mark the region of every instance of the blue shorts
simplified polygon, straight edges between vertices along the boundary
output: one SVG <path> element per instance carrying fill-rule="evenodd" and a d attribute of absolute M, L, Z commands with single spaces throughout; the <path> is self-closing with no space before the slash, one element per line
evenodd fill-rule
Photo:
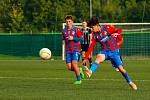
<path fill-rule="evenodd" d="M 116 61 L 111 60 L 111 62 L 112 66 L 116 68 L 117 66 L 118 65 L 114 62 Z M 122 62 L 122 58 L 120 54 L 120 58 Z"/>
<path fill-rule="evenodd" d="M 78 61 L 80 56 L 79 52 L 75 51 L 73 52 L 67 53 L 66 51 L 66 63 L 71 62 L 73 61 L 71 60 L 75 60 Z"/>
<path fill-rule="evenodd" d="M 117 67 L 121 65 L 123 65 L 121 57 L 119 53 L 119 50 L 112 50 L 114 51 L 108 50 L 101 50 L 101 52 L 100 53 L 105 55 L 105 60 L 110 60 L 112 64 L 112 66 Z"/>

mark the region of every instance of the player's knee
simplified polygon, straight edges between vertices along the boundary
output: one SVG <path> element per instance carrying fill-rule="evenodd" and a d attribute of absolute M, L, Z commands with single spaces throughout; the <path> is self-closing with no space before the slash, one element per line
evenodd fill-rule
<path fill-rule="evenodd" d="M 105 59 L 105 55 L 103 54 L 98 54 L 96 58 L 95 62 L 100 63 L 102 63 Z"/>
<path fill-rule="evenodd" d="M 72 63 L 73 66 L 77 65 L 77 61 L 75 60 L 73 60 Z"/>
<path fill-rule="evenodd" d="M 71 71 L 72 69 L 71 63 L 68 63 L 67 65 L 67 69 Z"/>
<path fill-rule="evenodd" d="M 123 73 L 126 73 L 126 70 L 122 67 L 124 66 L 118 66 L 119 71 Z"/>

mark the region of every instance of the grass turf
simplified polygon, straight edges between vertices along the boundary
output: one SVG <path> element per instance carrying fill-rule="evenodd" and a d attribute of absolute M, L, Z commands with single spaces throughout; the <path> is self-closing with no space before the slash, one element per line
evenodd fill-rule
<path fill-rule="evenodd" d="M 135 60 L 129 61 L 124 61 L 124 65 L 130 76 L 137 85 L 138 86 L 138 90 L 136 91 L 132 90 L 128 85 L 124 79 L 122 78 L 121 74 L 117 72 L 112 68 L 110 63 L 109 62 L 105 62 L 101 64 L 101 65 L 93 75 L 91 79 L 87 79 L 87 78 L 83 80 L 81 85 L 74 85 L 73 83 L 75 80 L 75 76 L 73 72 L 68 71 L 65 65 L 65 62 L 60 60 L 47 61 L 41 60 L 1 60 L 0 63 L 0 100 L 149 100 L 150 98 L 150 79 L 149 75 L 150 69 L 150 62 L 149 60 L 145 61 L 144 60 L 138 61 L 133 61 Z"/>

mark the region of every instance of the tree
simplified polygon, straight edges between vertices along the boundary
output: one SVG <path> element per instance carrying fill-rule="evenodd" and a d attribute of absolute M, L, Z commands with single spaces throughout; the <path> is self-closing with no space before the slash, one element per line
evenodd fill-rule
<path fill-rule="evenodd" d="M 10 25 L 10 31 L 15 32 L 19 32 L 23 31 L 22 25 L 23 23 L 22 24 L 24 17 L 23 12 L 22 5 L 20 0 L 14 0 L 10 1 L 10 2 L 9 6 L 10 4 L 10 9 L 8 14 L 10 18 L 10 22 L 11 20 Z"/>

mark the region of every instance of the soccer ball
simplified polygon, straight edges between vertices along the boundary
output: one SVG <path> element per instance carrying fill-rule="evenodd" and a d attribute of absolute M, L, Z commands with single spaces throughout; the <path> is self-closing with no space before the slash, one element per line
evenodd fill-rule
<path fill-rule="evenodd" d="M 45 60 L 52 58 L 51 57 L 51 51 L 47 48 L 42 48 L 39 52 L 40 57 Z"/>

